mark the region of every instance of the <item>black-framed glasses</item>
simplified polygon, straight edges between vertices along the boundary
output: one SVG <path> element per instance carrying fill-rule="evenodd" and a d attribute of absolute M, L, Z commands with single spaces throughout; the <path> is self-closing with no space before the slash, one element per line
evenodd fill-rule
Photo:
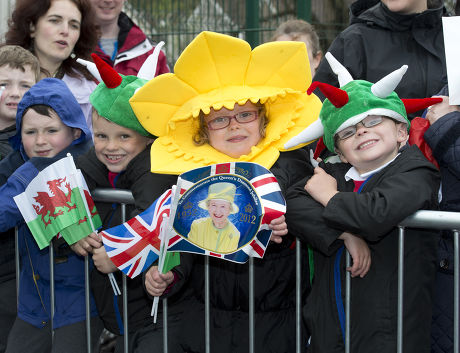
<path fill-rule="evenodd" d="M 336 133 L 336 137 L 340 140 L 344 140 L 350 138 L 350 137 L 355 135 L 357 130 L 358 125 L 361 124 L 365 127 L 368 128 L 373 127 L 382 123 L 383 119 L 383 117 L 379 115 L 369 115 L 358 123 L 352 126 L 350 126 Z"/>
<path fill-rule="evenodd" d="M 239 123 L 243 124 L 252 122 L 258 118 L 258 113 L 257 109 L 252 111 L 245 111 L 237 113 L 233 115 L 223 116 L 218 117 L 211 120 L 207 123 L 209 130 L 217 130 L 225 128 L 230 125 L 231 120 L 234 119 Z"/>

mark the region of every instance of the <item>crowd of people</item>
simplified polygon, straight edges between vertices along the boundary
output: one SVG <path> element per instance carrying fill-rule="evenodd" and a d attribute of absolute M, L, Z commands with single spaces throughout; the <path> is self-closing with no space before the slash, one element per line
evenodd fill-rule
<path fill-rule="evenodd" d="M 296 239 L 301 240 L 302 291 L 301 352 L 336 353 L 345 352 L 345 272 L 351 272 L 351 352 L 395 352 L 397 344 L 397 275 L 398 223 L 418 210 L 460 211 L 456 191 L 460 190 L 458 151 L 460 108 L 449 103 L 442 23 L 446 8 L 435 0 L 356 0 L 350 7 L 350 25 L 334 40 L 324 56 L 314 26 L 302 20 L 290 20 L 280 25 L 270 41 L 252 49 L 243 39 L 212 32 L 202 32 L 187 45 L 170 72 L 165 55 L 122 10 L 125 0 L 19 0 L 12 14 L 4 43 L 0 44 L 0 262 L 0 352 L 86 352 L 88 336 L 96 352 L 123 352 L 127 334 L 129 353 L 163 352 L 163 325 L 161 304 L 156 324 L 151 315 L 153 297 L 168 298 L 168 352 L 205 352 L 208 343 L 212 352 L 245 353 L 249 346 L 249 265 L 209 257 L 210 342 L 205 342 L 204 303 L 204 255 L 180 253 L 180 264 L 163 274 L 155 263 L 139 277 L 127 280 L 128 317 L 123 317 L 123 297 L 114 293 L 113 281 L 122 286 L 122 273 L 110 258 L 97 231 L 72 244 L 54 237 L 48 248 L 40 249 L 13 199 L 45 168 L 71 153 L 90 190 L 99 188 L 130 189 L 135 200 L 127 215 L 137 216 L 176 183 L 178 175 L 198 167 L 227 162 L 251 162 L 260 164 L 274 174 L 287 204 L 287 212 L 269 223 L 272 234 L 263 258 L 254 259 L 254 352 L 290 353 L 296 351 Z M 453 242 L 451 233 L 412 228 L 406 233 L 403 347 L 405 352 L 453 353 Z M 209 185 L 207 196 L 195 206 L 209 212 L 209 217 L 194 219 L 188 235 L 191 243 L 217 252 L 232 253 L 239 247 L 240 230 L 228 217 L 241 211 L 235 201 L 238 194 L 234 184 L 223 182 Z M 427 157 L 410 139 L 412 119 L 423 115 L 429 123 L 423 137 L 432 154 Z M 120 205 L 96 202 L 104 230 L 120 224 Z M 91 259 L 90 333 L 86 329 L 84 257 Z M 54 308 L 50 301 L 50 246 L 54 252 Z M 14 228 L 18 229 L 20 275 L 16 280 Z M 112 347 L 100 347 L 101 336 L 110 341 Z M 351 255 L 351 266 L 345 265 L 345 250 Z M 95 63 L 94 67 L 83 66 L 76 59 Z"/>

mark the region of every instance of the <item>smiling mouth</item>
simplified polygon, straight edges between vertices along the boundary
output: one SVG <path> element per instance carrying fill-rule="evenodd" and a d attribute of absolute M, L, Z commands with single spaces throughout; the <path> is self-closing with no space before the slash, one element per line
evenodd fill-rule
<path fill-rule="evenodd" d="M 122 155 L 105 155 L 106 160 L 111 163 L 115 164 L 122 160 L 124 156 Z"/>
<path fill-rule="evenodd" d="M 358 146 L 358 150 L 364 149 L 375 144 L 378 141 L 374 140 L 369 140 L 371 141 L 367 141 L 363 143 Z"/>

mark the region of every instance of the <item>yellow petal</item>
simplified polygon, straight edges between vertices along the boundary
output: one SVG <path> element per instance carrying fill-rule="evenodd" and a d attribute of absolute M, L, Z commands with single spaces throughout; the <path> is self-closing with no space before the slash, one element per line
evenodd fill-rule
<path fill-rule="evenodd" d="M 276 87 L 289 88 L 303 92 L 307 90 L 311 82 L 311 74 L 309 65 L 307 51 L 305 44 L 301 42 L 271 42 L 260 45 L 253 50 L 251 59 L 246 78 L 246 84 L 252 86 L 271 86 Z"/>
<path fill-rule="evenodd" d="M 222 87 L 242 84 L 244 79 L 251 53 L 251 49 L 249 44 L 243 40 L 233 37 L 211 32 L 202 32 L 189 44 L 177 60 L 174 69 L 175 74 L 182 80 L 187 83 L 199 92 L 204 93 Z"/>
<path fill-rule="evenodd" d="M 168 73 L 158 76 L 154 79 L 148 82 L 134 94 L 130 101 L 131 106 L 136 116 L 145 129 L 155 136 L 161 136 L 166 134 L 168 121 L 184 103 L 197 95 L 196 91 L 188 85 L 179 79 L 173 74 Z"/>

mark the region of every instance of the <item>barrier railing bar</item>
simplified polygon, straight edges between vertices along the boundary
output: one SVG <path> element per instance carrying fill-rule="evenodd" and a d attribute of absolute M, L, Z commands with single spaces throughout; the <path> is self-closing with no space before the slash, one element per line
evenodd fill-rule
<path fill-rule="evenodd" d="M 454 352 L 459 352 L 459 312 L 460 290 L 460 280 L 459 276 L 460 272 L 460 264 L 459 241 L 459 231 L 455 229 L 453 233 L 454 247 Z"/>
<path fill-rule="evenodd" d="M 398 247 L 398 290 L 397 313 L 397 353 L 403 353 L 403 310 L 404 276 L 404 227 L 399 226 L 398 233 L 399 238 L 398 239 L 399 242 Z"/>
<path fill-rule="evenodd" d="M 296 328 L 296 353 L 302 353 L 301 341 L 302 337 L 301 326 L 301 307 L 302 301 L 301 297 L 302 293 L 302 280 L 301 282 L 302 277 L 301 256 L 301 251 L 302 247 L 299 239 L 296 239 L 296 299 L 296 312 L 295 316 Z"/>
<path fill-rule="evenodd" d="M 346 271 L 345 276 L 345 353 L 351 353 L 351 273 L 348 271 Z M 351 266 L 351 257 L 348 251 L 346 249 L 345 254 L 346 269 Z"/>
<path fill-rule="evenodd" d="M 123 272 L 122 275 L 122 281 L 123 309 L 123 315 L 124 337 L 124 351 L 125 353 L 129 352 L 128 329 L 129 331 L 128 322 L 128 303 L 127 284 L 127 280 L 126 276 Z M 120 204 L 121 208 L 121 221 L 123 224 L 126 220 L 126 203 L 122 203 Z"/>
<path fill-rule="evenodd" d="M 54 340 L 54 315 L 55 309 L 54 311 L 55 299 L 55 292 L 54 271 L 54 251 L 53 246 L 51 243 L 49 246 L 49 250 L 50 272 L 50 316 L 51 342 L 53 346 Z"/>
<path fill-rule="evenodd" d="M 460 296 L 459 283 L 459 275 L 460 271 L 459 258 L 459 233 L 454 229 L 460 229 L 460 213 L 453 212 L 420 210 L 408 217 L 399 224 L 400 232 L 400 248 L 399 260 L 402 266 L 403 262 L 404 247 L 402 243 L 404 238 L 404 228 L 422 228 L 442 230 L 445 229 L 454 230 L 454 245 L 455 253 L 454 276 L 454 351 L 458 351 L 459 345 L 459 300 Z M 93 196 L 96 201 L 108 202 L 133 203 L 132 192 L 125 190 L 103 189 L 98 189 L 93 192 Z M 210 353 L 210 322 L 209 273 L 209 258 L 205 257 L 205 337 L 206 353 Z M 398 352 L 402 352 L 402 294 L 398 296 Z M 301 295 L 297 291 L 296 296 L 296 318 L 297 330 L 300 330 L 300 314 L 297 314 L 298 306 L 300 302 Z M 404 280 L 401 275 L 398 281 L 398 294 L 400 290 L 400 281 Z M 296 331 L 297 340 L 301 334 Z M 402 274 L 402 269 L 398 268 L 398 273 Z M 346 345 L 349 344 L 350 339 L 346 339 Z M 347 322 L 350 318 L 350 315 L 346 315 Z M 249 313 L 254 315 L 253 308 Z M 347 297 L 346 302 L 347 307 L 347 301 L 352 299 Z M 350 327 L 346 332 L 350 333 Z M 297 342 L 296 346 L 301 344 Z M 252 341 L 250 338 L 250 346 Z"/>
<path fill-rule="evenodd" d="M 19 250 L 19 246 L 18 242 L 19 240 L 18 227 L 15 227 L 15 262 L 16 282 L 16 291 L 17 309 L 19 305 L 19 301 L 20 271 L 20 265 Z"/>
<path fill-rule="evenodd" d="M 205 280 L 205 347 L 206 353 L 210 353 L 211 352 L 210 347 L 210 290 L 209 267 L 209 258 L 207 255 L 205 258 L 205 269 L 204 267 L 205 274 L 204 272 Z"/>
<path fill-rule="evenodd" d="M 163 351 L 164 353 L 168 353 L 168 329 L 167 325 L 168 319 L 168 311 L 167 298 L 165 298 L 162 300 L 163 310 Z"/>
<path fill-rule="evenodd" d="M 90 301 L 90 290 L 89 277 L 90 279 L 89 273 L 90 275 L 89 268 L 89 257 L 85 255 L 84 260 L 85 283 L 85 301 L 86 323 L 86 331 L 87 349 L 87 353 L 92 353 L 91 330 L 91 324 Z"/>
<path fill-rule="evenodd" d="M 249 353 L 254 353 L 254 320 L 255 322 L 254 315 L 255 310 L 254 303 L 254 258 L 250 256 L 249 261 L 249 269 L 248 267 L 249 275 L 249 299 L 248 297 L 249 303 Z"/>

